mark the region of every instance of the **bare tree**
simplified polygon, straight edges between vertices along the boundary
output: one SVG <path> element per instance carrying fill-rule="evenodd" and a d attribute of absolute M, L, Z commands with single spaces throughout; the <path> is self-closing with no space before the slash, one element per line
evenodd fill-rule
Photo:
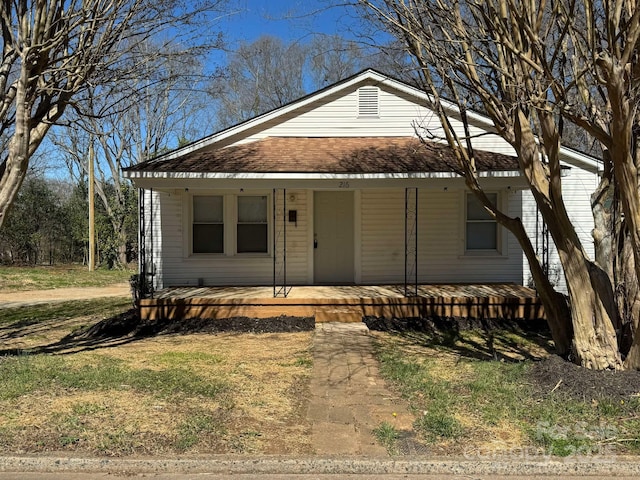
<path fill-rule="evenodd" d="M 320 35 L 314 37 L 309 46 L 309 53 L 310 61 L 309 69 L 314 88 L 318 89 L 342 80 L 365 68 L 371 67 L 368 56 L 365 52 L 366 48 L 353 40 L 349 40 L 337 35 Z"/>
<path fill-rule="evenodd" d="M 377 48 L 336 35 L 321 35 L 317 34 L 309 42 L 297 41 L 286 43 L 277 37 L 263 36 L 249 44 L 243 43 L 237 50 L 230 53 L 226 67 L 221 69 L 211 83 L 210 92 L 215 101 L 219 126 L 223 128 L 243 121 L 282 106 L 299 98 L 310 91 L 314 91 L 342 80 L 366 68 L 377 68 L 394 76 L 406 78 L 403 63 L 397 49 L 389 44 L 383 53 Z"/>
<path fill-rule="evenodd" d="M 548 315 L 552 334 L 559 352 L 587 368 L 600 369 L 640 368 L 639 337 L 635 334 L 638 324 L 638 280 L 640 273 L 640 198 L 638 194 L 637 104 L 638 42 L 640 35 L 640 10 L 634 1 L 546 0 L 359 0 L 359 6 L 401 40 L 418 67 L 422 86 L 431 96 L 449 143 L 458 156 L 459 171 L 489 213 L 516 236 L 529 262 L 534 279 Z M 570 311 L 546 279 L 519 218 L 511 218 L 492 204 L 479 185 L 470 136 L 456 133 L 449 123 L 443 95 L 450 97 L 465 125 L 467 110 L 482 110 L 493 122 L 496 130 L 517 152 L 521 170 L 553 238 L 566 276 Z M 563 199 L 560 153 L 564 122 L 570 121 L 598 141 L 604 152 L 604 175 L 592 198 L 595 222 L 596 260 L 588 256 L 569 217 Z M 616 216 L 616 199 L 625 217 Z M 613 216 L 618 219 L 613 233 L 609 234 Z M 628 289 L 619 289 L 626 279 Z"/>
<path fill-rule="evenodd" d="M 112 226 L 113 236 L 117 242 L 117 263 L 125 266 L 127 262 L 127 233 L 124 227 L 128 213 L 127 208 L 131 187 L 130 182 L 122 177 L 122 169 L 207 133 L 206 103 L 202 98 L 205 94 L 200 85 L 205 80 L 200 62 L 192 52 L 155 45 L 150 42 L 144 42 L 136 46 L 140 57 L 147 60 L 139 63 L 137 75 L 107 89 L 103 86 L 96 92 L 91 88 L 76 103 L 77 108 L 66 115 L 64 121 L 74 128 L 58 128 L 51 138 L 68 167 L 71 174 L 78 180 L 86 178 L 89 158 L 85 155 L 91 143 L 95 152 L 95 181 L 96 193 Z"/>
<path fill-rule="evenodd" d="M 203 16 L 217 7 L 221 0 L 209 0 L 193 3 L 176 0 L 47 0 L 15 0 L 1 2 L 0 7 L 0 20 L 3 56 L 0 65 L 0 136 L 6 144 L 5 154 L 0 160 L 0 228 L 23 181 L 30 159 L 53 125 L 60 120 L 64 113 L 87 88 L 117 83 L 135 74 L 139 66 L 134 47 L 148 38 L 171 31 L 172 42 L 186 41 L 187 29 L 200 28 Z"/>
<path fill-rule="evenodd" d="M 304 69 L 306 58 L 305 47 L 299 43 L 286 44 L 279 38 L 267 35 L 259 38 L 254 42 L 241 44 L 238 49 L 229 55 L 227 66 L 219 71 L 211 86 L 211 92 L 218 104 L 217 112 L 219 124 L 224 127 L 235 124 L 281 106 L 298 98 L 304 94 Z"/>

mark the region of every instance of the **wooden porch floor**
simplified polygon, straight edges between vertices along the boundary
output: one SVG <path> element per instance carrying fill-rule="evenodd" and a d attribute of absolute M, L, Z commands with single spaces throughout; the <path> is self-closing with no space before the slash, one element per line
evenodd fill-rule
<path fill-rule="evenodd" d="M 534 290 L 514 284 L 424 284 L 418 286 L 418 295 L 405 297 L 403 285 L 349 286 L 298 286 L 288 287 L 287 296 L 273 297 L 273 287 L 173 287 L 156 292 L 154 298 L 140 300 L 140 315 L 144 320 L 165 319 L 209 318 L 214 319 L 236 317 L 269 318 L 282 315 L 295 316 L 315 316 L 316 322 L 335 321 L 362 321 L 362 316 L 391 317 L 456 317 L 486 319 L 514 319 L 535 320 L 544 318 L 543 308 Z"/>

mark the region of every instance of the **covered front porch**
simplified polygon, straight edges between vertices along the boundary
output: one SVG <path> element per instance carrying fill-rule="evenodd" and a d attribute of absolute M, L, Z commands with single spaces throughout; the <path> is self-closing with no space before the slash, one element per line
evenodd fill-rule
<path fill-rule="evenodd" d="M 503 283 L 499 284 L 419 284 L 408 296 L 405 285 L 290 286 L 283 290 L 268 286 L 202 287 L 172 287 L 155 292 L 152 298 L 141 299 L 138 304 L 142 320 L 203 318 L 212 320 L 236 317 L 267 318 L 283 316 L 314 317 L 316 322 L 360 322 L 365 317 L 404 318 L 463 318 L 482 320 L 541 320 L 545 319 L 542 305 L 534 290 L 520 285 Z"/>

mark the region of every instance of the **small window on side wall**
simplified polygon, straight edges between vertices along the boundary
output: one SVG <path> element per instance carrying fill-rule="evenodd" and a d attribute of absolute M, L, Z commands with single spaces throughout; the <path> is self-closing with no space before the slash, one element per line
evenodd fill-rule
<path fill-rule="evenodd" d="M 499 249 L 498 234 L 498 228 L 496 220 L 488 213 L 477 199 L 473 193 L 466 193 L 466 231 L 465 248 L 467 252 L 490 252 L 497 253 Z M 487 196 L 492 203 L 496 206 L 498 199 L 498 193 L 488 193 Z"/>
<path fill-rule="evenodd" d="M 268 235 L 267 196 L 238 196 L 237 201 L 237 253 L 268 253 Z"/>
<path fill-rule="evenodd" d="M 223 196 L 193 196 L 193 218 L 192 243 L 193 253 L 224 253 L 224 203 Z"/>

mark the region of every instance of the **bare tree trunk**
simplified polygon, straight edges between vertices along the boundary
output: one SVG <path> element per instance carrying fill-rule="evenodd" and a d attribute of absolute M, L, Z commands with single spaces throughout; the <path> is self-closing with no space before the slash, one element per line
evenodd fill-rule
<path fill-rule="evenodd" d="M 9 142 L 7 158 L 4 171 L 0 179 L 0 227 L 2 227 L 10 207 L 15 199 L 26 175 L 30 156 L 30 135 L 31 131 L 30 116 L 31 105 L 26 98 L 26 93 L 28 85 L 28 69 L 23 65 L 20 71 L 20 77 L 16 86 L 16 93 L 15 132 Z"/>
<path fill-rule="evenodd" d="M 620 347 L 622 354 L 626 356 L 624 364 L 626 369 L 640 370 L 640 335 L 638 329 L 640 325 L 640 288 L 636 277 L 633 251 L 626 227 L 622 221 L 616 227 L 616 232 L 620 239 L 618 246 L 613 256 L 616 262 L 615 274 L 616 288 L 616 298 L 621 317 L 619 336 Z"/>
<path fill-rule="evenodd" d="M 604 270 L 611 281 L 614 298 L 614 303 L 618 313 L 614 327 L 616 331 L 621 355 L 626 356 L 625 363 L 625 369 L 640 369 L 640 342 L 635 341 L 634 334 L 637 330 L 640 317 L 640 287 L 635 272 L 634 254 L 615 190 L 616 186 L 611 181 L 613 172 L 607 166 L 611 165 L 605 156 L 605 171 L 599 186 L 592 196 L 592 209 L 594 217 L 595 226 L 593 234 L 597 264 Z"/>
<path fill-rule="evenodd" d="M 124 267 L 128 264 L 127 253 L 127 240 L 126 233 L 122 225 L 118 231 L 117 229 L 118 251 L 118 260 L 119 266 Z"/>
<path fill-rule="evenodd" d="M 619 351 L 616 333 L 614 329 L 611 315 L 614 305 L 605 305 L 606 296 L 601 293 L 602 285 L 595 285 L 590 270 L 591 264 L 587 262 L 584 255 L 576 247 L 572 241 L 568 241 L 558 248 L 561 262 L 566 273 L 567 283 L 571 308 L 574 334 L 573 349 L 576 363 L 587 368 L 600 370 L 607 369 L 622 369 L 622 363 Z M 563 235 L 562 229 L 558 234 Z M 565 230 L 564 234 L 570 233 Z"/>
<path fill-rule="evenodd" d="M 537 292 L 543 304 L 547 321 L 556 349 L 557 354 L 564 358 L 568 358 L 572 349 L 573 329 L 570 308 L 564 295 L 556 291 L 541 266 L 538 258 L 528 235 L 519 218 L 503 224 L 517 239 L 528 261 Z"/>
<path fill-rule="evenodd" d="M 587 368 L 600 370 L 622 368 L 616 333 L 613 326 L 617 314 L 611 285 L 605 272 L 589 260 L 566 210 L 562 197 L 562 193 L 559 156 L 559 134 L 551 115 L 544 112 L 538 112 L 543 142 L 548 160 L 548 173 L 539 161 L 539 147 L 529 123 L 529 119 L 521 111 L 516 113 L 514 125 L 517 140 L 514 146 L 517 150 L 522 170 L 527 178 L 538 206 L 556 246 L 565 275 L 569 296 L 573 329 L 572 360 L 576 363 Z"/>
<path fill-rule="evenodd" d="M 549 231 L 555 243 L 565 275 L 571 309 L 571 316 L 574 337 L 572 347 L 573 362 L 587 368 L 600 370 L 605 369 L 620 369 L 622 365 L 614 323 L 618 315 L 611 284 L 605 272 L 588 259 L 584 251 L 567 215 L 556 211 L 555 215 L 546 217 Z"/>

